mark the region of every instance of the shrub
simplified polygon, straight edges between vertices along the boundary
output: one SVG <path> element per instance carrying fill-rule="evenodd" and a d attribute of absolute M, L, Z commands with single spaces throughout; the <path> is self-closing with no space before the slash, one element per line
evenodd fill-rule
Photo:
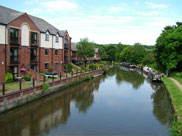
<path fill-rule="evenodd" d="M 101 64 L 106 65 L 106 61 L 102 61 Z"/>
<path fill-rule="evenodd" d="M 91 80 L 93 78 L 89 75 L 88 74 L 85 78 L 85 80 Z"/>
<path fill-rule="evenodd" d="M 24 80 L 26 81 L 30 81 L 31 79 L 31 75 L 29 71 L 25 77 L 24 75 Z"/>
<path fill-rule="evenodd" d="M 40 73 L 41 76 L 46 76 L 46 74 L 44 73 Z"/>
<path fill-rule="evenodd" d="M 101 66 L 100 65 L 98 62 L 97 64 L 94 65 L 96 65 L 96 69 L 97 69 Z"/>
<path fill-rule="evenodd" d="M 13 74 L 9 72 L 7 72 L 5 76 L 5 82 L 8 83 L 13 82 Z"/>
<path fill-rule="evenodd" d="M 51 67 L 49 67 L 48 72 L 52 72 L 53 70 L 53 68 Z"/>
<path fill-rule="evenodd" d="M 89 67 L 89 69 L 94 70 L 96 69 L 96 65 L 94 64 L 90 64 Z"/>
<path fill-rule="evenodd" d="M 42 83 L 43 91 L 44 91 L 48 90 L 50 86 L 48 83 L 44 83 L 43 85 Z"/>
<path fill-rule="evenodd" d="M 68 64 L 68 71 L 69 73 L 72 72 L 72 65 L 70 64 Z"/>

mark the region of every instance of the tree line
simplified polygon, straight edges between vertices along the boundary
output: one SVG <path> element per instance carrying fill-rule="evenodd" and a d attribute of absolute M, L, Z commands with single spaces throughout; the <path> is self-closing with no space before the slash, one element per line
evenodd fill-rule
<path fill-rule="evenodd" d="M 178 72 L 182 71 L 182 23 L 177 21 L 176 25 L 170 26 L 166 26 L 157 39 L 155 45 L 143 45 L 139 43 L 135 43 L 134 45 L 128 45 L 120 43 L 116 44 L 97 44 L 89 41 L 88 38 L 83 39 L 77 44 L 80 49 L 80 45 L 84 44 L 84 46 L 89 45 L 89 48 L 85 49 L 88 51 L 86 51 L 85 55 L 90 56 L 88 55 L 93 56 L 93 48 L 99 48 L 100 54 L 101 59 L 104 61 L 125 62 L 130 62 L 134 64 L 145 65 L 147 65 L 153 68 L 165 72 L 163 71 L 167 70 L 171 72 Z M 85 53 L 82 52 L 82 54 L 80 53 L 78 54 L 82 55 Z"/>

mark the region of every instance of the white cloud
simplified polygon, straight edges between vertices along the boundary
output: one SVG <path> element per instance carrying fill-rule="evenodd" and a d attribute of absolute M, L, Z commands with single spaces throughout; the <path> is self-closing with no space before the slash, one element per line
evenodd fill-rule
<path fill-rule="evenodd" d="M 110 12 L 119 12 L 128 10 L 128 5 L 125 3 L 120 3 L 119 5 L 110 7 L 108 10 Z"/>
<path fill-rule="evenodd" d="M 77 8 L 79 6 L 75 3 L 67 0 L 54 0 L 56 1 L 52 1 L 42 2 L 41 4 L 45 9 L 46 10 L 49 12 L 60 11 L 71 11 Z"/>
<path fill-rule="evenodd" d="M 163 9 L 169 7 L 167 5 L 163 4 L 156 4 L 151 2 L 147 2 L 145 3 L 148 8 L 157 9 Z"/>
<path fill-rule="evenodd" d="M 152 11 L 148 12 L 137 12 L 138 15 L 145 16 L 151 16 L 160 15 L 161 13 L 157 11 Z"/>

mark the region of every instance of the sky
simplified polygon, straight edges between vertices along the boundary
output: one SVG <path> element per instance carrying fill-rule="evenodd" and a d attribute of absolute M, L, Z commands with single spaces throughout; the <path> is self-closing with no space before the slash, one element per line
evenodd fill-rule
<path fill-rule="evenodd" d="M 87 37 L 90 41 L 101 44 L 117 43 L 128 44 L 133 44 L 138 42 L 142 44 L 149 45 L 154 45 L 158 37 L 166 25 L 175 25 L 178 21 L 182 22 L 182 0 L 0 0 L 0 5 L 33 15 L 42 18 L 61 30 L 67 30 L 72 38 L 72 42 L 79 42 L 81 38 L 85 38 Z"/>

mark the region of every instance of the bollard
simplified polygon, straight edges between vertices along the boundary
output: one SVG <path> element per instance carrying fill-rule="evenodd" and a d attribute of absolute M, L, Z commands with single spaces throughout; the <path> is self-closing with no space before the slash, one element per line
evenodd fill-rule
<path fill-rule="evenodd" d="M 53 72 L 52 78 L 52 82 L 54 82 L 54 74 Z"/>
<path fill-rule="evenodd" d="M 22 89 L 22 82 L 20 78 L 19 83 L 19 88 L 21 92 Z"/>
<path fill-rule="evenodd" d="M 3 87 L 2 90 L 4 96 L 5 94 L 5 83 L 2 83 Z"/>
<path fill-rule="evenodd" d="M 33 87 L 35 87 L 35 79 L 33 77 Z"/>
<path fill-rule="evenodd" d="M 44 75 L 44 82 L 45 84 L 46 77 Z"/>
<path fill-rule="evenodd" d="M 60 81 L 61 79 L 61 72 L 60 74 Z"/>

